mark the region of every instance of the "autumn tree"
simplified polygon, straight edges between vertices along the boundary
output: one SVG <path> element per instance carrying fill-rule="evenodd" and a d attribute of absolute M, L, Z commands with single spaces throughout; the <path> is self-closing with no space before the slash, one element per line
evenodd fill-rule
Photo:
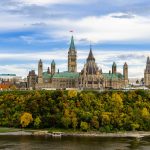
<path fill-rule="evenodd" d="M 73 98 L 77 96 L 77 91 L 75 90 L 69 90 L 68 92 L 68 96 L 69 98 Z"/>
<path fill-rule="evenodd" d="M 26 127 L 27 126 L 33 121 L 32 114 L 28 113 L 29 112 L 24 112 L 20 119 L 20 125 L 21 123 L 22 127 Z"/>

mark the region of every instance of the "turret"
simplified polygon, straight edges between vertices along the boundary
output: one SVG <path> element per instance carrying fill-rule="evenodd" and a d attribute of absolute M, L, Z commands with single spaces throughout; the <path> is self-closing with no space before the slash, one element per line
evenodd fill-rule
<path fill-rule="evenodd" d="M 116 74 L 117 72 L 117 66 L 115 62 L 113 62 L 112 69 L 112 74 Z"/>
<path fill-rule="evenodd" d="M 43 83 L 43 64 L 41 58 L 38 63 L 38 83 Z"/>
<path fill-rule="evenodd" d="M 87 62 L 91 61 L 95 62 L 95 58 L 94 58 L 91 45 L 90 46 L 90 50 L 87 60 Z"/>
<path fill-rule="evenodd" d="M 148 57 L 147 56 L 146 69 L 144 71 L 144 80 L 145 86 L 150 86 L 150 58 Z"/>
<path fill-rule="evenodd" d="M 77 72 L 77 54 L 76 49 L 74 43 L 74 39 L 72 35 L 71 40 L 70 47 L 68 53 L 68 72 Z"/>
<path fill-rule="evenodd" d="M 128 66 L 126 62 L 125 63 L 123 67 L 123 73 L 125 85 L 126 87 L 128 84 Z"/>
<path fill-rule="evenodd" d="M 54 75 L 55 73 L 56 67 L 54 59 L 51 63 L 51 74 Z"/>
<path fill-rule="evenodd" d="M 47 71 L 47 73 L 50 74 L 50 68 L 48 66 Z"/>

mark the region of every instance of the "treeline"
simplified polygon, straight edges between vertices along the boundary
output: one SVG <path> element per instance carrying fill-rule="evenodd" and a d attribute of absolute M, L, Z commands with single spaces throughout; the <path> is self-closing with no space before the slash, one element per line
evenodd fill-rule
<path fill-rule="evenodd" d="M 92 130 L 109 132 L 114 131 L 121 131 L 142 130 L 146 131 L 150 130 L 150 91 L 139 90 L 135 91 L 130 91 L 126 92 L 120 91 L 108 91 L 104 92 L 84 91 L 80 92 L 74 91 L 26 91 L 0 92 L 0 126 L 7 127 L 15 127 L 19 128 L 23 127 L 34 128 L 61 128 L 79 130 L 85 131 Z"/>

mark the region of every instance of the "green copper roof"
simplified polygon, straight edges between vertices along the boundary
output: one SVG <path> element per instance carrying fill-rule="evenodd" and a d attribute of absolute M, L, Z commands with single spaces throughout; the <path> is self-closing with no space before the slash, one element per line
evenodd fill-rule
<path fill-rule="evenodd" d="M 52 76 L 53 75 L 46 73 L 48 72 L 43 72 L 43 78 L 47 79 L 50 78 L 70 78 L 74 79 L 79 77 L 79 73 L 65 72 L 56 73 Z"/>
<path fill-rule="evenodd" d="M 68 72 L 64 72 L 56 73 L 52 76 L 53 75 L 46 73 L 48 72 L 43 72 L 43 78 L 47 79 L 50 78 L 70 78 L 74 79 L 79 77 L 79 73 Z M 107 73 L 103 73 L 104 78 L 108 80 L 113 79 L 111 80 L 122 79 L 125 77 L 120 73 L 113 74 L 111 73 L 112 74 Z"/>
<path fill-rule="evenodd" d="M 118 79 L 123 79 L 124 77 L 121 73 L 111 74 L 113 73 L 108 74 L 110 73 L 103 73 L 104 78 L 108 80 L 113 79 L 111 80 Z"/>
<path fill-rule="evenodd" d="M 51 78 L 51 74 L 46 73 L 48 72 L 43 72 L 43 78 L 46 79 Z"/>
<path fill-rule="evenodd" d="M 62 73 L 58 73 L 54 74 L 53 78 L 73 78 L 74 79 L 79 77 L 79 73 L 65 72 L 60 72 Z"/>
<path fill-rule="evenodd" d="M 0 74 L 0 76 L 16 76 L 16 74 Z"/>
<path fill-rule="evenodd" d="M 75 50 L 74 39 L 72 35 L 71 40 L 70 46 L 69 50 Z"/>

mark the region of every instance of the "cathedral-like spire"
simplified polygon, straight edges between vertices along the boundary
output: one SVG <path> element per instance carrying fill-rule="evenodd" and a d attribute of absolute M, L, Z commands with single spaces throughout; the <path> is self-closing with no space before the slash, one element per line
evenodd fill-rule
<path fill-rule="evenodd" d="M 116 67 L 116 63 L 114 61 L 112 66 L 115 67 Z"/>
<path fill-rule="evenodd" d="M 148 55 L 147 60 L 147 64 L 150 64 L 150 57 Z"/>
<path fill-rule="evenodd" d="M 68 72 L 77 72 L 77 53 L 75 48 L 74 39 L 72 35 L 71 40 L 71 41 L 68 53 Z"/>
<path fill-rule="evenodd" d="M 75 50 L 74 39 L 74 37 L 72 35 L 71 40 L 70 46 L 69 50 Z"/>
<path fill-rule="evenodd" d="M 40 58 L 39 63 L 42 63 L 42 60 Z"/>
<path fill-rule="evenodd" d="M 48 66 L 47 71 L 47 73 L 50 74 L 50 68 Z"/>
<path fill-rule="evenodd" d="M 117 72 L 117 66 L 115 62 L 113 62 L 112 69 L 112 74 L 116 74 Z"/>
<path fill-rule="evenodd" d="M 54 75 L 55 73 L 56 66 L 55 63 L 54 59 L 51 63 L 51 74 Z"/>
<path fill-rule="evenodd" d="M 92 48 L 90 44 L 90 51 L 88 56 L 87 61 L 95 61 L 95 59 L 92 52 Z"/>
<path fill-rule="evenodd" d="M 55 65 L 55 61 L 53 60 L 52 59 L 51 65 Z"/>
<path fill-rule="evenodd" d="M 124 66 L 128 66 L 126 62 L 125 61 Z"/>

